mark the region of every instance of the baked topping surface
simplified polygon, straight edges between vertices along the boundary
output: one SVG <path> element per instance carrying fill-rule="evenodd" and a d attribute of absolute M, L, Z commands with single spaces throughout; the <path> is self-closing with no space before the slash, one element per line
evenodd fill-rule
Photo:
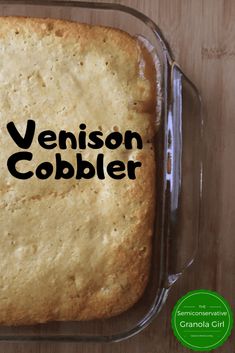
<path fill-rule="evenodd" d="M 0 163 L 0 259 L 0 322 L 4 324 L 27 324 L 52 320 L 79 320 L 109 317 L 128 309 L 139 299 L 147 283 L 150 259 L 155 200 L 155 158 L 153 149 L 155 102 L 154 76 L 147 61 L 147 53 L 134 38 L 118 30 L 56 20 L 13 18 L 0 18 L 0 142 L 1 146 Z M 34 120 L 36 124 L 35 135 L 46 129 L 57 132 L 62 130 L 69 131 L 77 136 L 80 124 L 85 124 L 87 135 L 93 131 L 102 131 L 104 139 L 115 130 L 124 135 L 127 130 L 137 132 L 141 137 L 143 144 L 140 150 L 133 141 L 133 149 L 126 149 L 123 143 L 116 149 L 111 150 L 104 145 L 97 151 L 93 149 L 66 148 L 61 150 L 58 145 L 51 149 L 42 148 L 35 137 L 29 150 L 34 155 L 31 161 L 22 161 L 17 164 L 17 171 L 35 170 L 39 164 L 46 161 L 55 165 L 55 153 L 60 153 L 63 159 L 74 165 L 76 161 L 75 152 L 96 166 L 97 153 L 102 153 L 107 163 L 118 159 L 126 164 L 131 161 L 141 161 L 141 167 L 136 169 L 136 179 L 125 178 L 118 180 L 111 178 L 99 179 L 97 175 L 90 179 L 59 179 L 51 178 L 40 180 L 34 176 L 26 180 L 21 180 L 12 176 L 7 167 L 7 160 L 13 154 L 22 150 L 13 142 L 6 125 L 13 121 L 19 132 L 24 136 L 28 119 Z"/>

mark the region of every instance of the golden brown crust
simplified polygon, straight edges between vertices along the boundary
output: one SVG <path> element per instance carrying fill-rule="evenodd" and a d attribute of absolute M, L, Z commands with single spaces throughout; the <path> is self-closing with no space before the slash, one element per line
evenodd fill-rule
<path fill-rule="evenodd" d="M 0 250 L 0 323 L 10 325 L 29 324 L 57 320 L 85 320 L 110 317 L 130 308 L 141 296 L 147 283 L 151 256 L 151 239 L 153 226 L 155 202 L 155 156 L 153 152 L 155 92 L 151 71 L 140 71 L 140 62 L 145 65 L 147 54 L 134 38 L 119 30 L 58 20 L 3 17 L 0 21 L 0 36 L 1 60 L 0 115 L 1 149 L 5 151 L 0 157 L 1 178 L 0 183 L 0 221 L 1 227 Z M 16 151 L 16 145 L 10 141 L 5 126 L 11 120 L 23 128 L 29 116 L 36 120 L 38 130 L 51 129 L 57 132 L 63 129 L 76 133 L 81 122 L 86 123 L 88 132 L 101 127 L 105 135 L 116 129 L 123 133 L 127 130 L 139 131 L 144 143 L 143 149 L 127 151 L 122 147 L 113 151 L 103 148 L 106 162 L 117 159 L 125 161 L 136 159 L 142 162 L 142 167 L 137 170 L 137 180 L 125 178 L 121 180 L 105 179 L 57 181 L 50 179 L 40 182 L 35 177 L 24 182 L 11 177 L 6 167 L 6 159 Z M 35 157 L 30 166 L 34 168 L 42 161 L 52 161 L 57 150 L 49 154 L 35 143 L 30 149 Z M 84 159 L 95 161 L 95 150 L 84 150 Z M 73 161 L 74 151 L 68 148 L 63 155 L 66 160 Z"/>

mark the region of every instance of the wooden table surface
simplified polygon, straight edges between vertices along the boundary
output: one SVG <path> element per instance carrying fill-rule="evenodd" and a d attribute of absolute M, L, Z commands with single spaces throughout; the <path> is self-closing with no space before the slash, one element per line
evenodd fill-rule
<path fill-rule="evenodd" d="M 77 352 L 88 353 L 168 353 L 189 352 L 176 341 L 171 330 L 170 323 L 171 311 L 178 298 L 190 290 L 202 288 L 216 290 L 224 296 L 235 309 L 235 160 L 234 156 L 235 146 L 235 0 L 122 0 L 117 2 L 137 8 L 152 18 L 161 28 L 183 70 L 199 88 L 203 101 L 204 127 L 204 169 L 202 215 L 202 223 L 198 256 L 193 265 L 178 282 L 172 290 L 167 303 L 160 314 L 150 327 L 137 336 L 125 342 L 113 344 L 80 344 L 30 343 L 26 344 L 18 343 L 0 343 L 0 353 L 54 352 L 73 353 Z M 235 333 L 233 329 L 233 334 L 224 346 L 214 351 L 221 353 L 235 353 Z"/>

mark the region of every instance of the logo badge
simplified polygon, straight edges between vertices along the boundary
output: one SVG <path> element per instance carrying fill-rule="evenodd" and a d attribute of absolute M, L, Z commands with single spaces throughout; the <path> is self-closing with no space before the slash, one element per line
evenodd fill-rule
<path fill-rule="evenodd" d="M 219 347 L 227 340 L 231 333 L 233 325 L 233 314 L 229 303 L 220 295 L 216 292 L 205 290 L 197 290 L 189 292 L 178 301 L 173 309 L 171 323 L 174 334 L 181 344 L 190 349 L 196 351 L 209 351 Z"/>

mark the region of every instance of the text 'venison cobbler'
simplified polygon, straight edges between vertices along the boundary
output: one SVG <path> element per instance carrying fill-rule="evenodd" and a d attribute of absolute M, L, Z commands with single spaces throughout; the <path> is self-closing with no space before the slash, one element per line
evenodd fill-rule
<path fill-rule="evenodd" d="M 127 150 L 141 150 L 143 147 L 142 139 L 139 133 L 127 129 L 124 134 L 118 131 L 114 131 L 106 135 L 100 130 L 87 132 L 85 123 L 81 123 L 77 134 L 70 131 L 63 130 L 56 132 L 49 130 L 43 130 L 38 133 L 35 120 L 28 120 L 23 134 L 19 132 L 14 122 L 7 123 L 7 130 L 12 140 L 21 149 L 13 154 L 8 158 L 7 165 L 9 171 L 12 176 L 22 180 L 26 180 L 35 177 L 41 180 L 47 179 L 51 177 L 57 180 L 74 178 L 79 179 L 90 179 L 96 176 L 100 179 L 105 179 L 107 176 L 118 180 L 127 177 L 132 180 L 136 179 L 136 170 L 141 167 L 141 162 L 137 160 L 129 159 L 125 162 L 120 160 L 112 160 L 106 161 L 105 150 L 115 150 L 123 147 Z M 54 162 L 44 161 L 40 163 L 33 169 L 30 163 L 34 158 L 33 153 L 29 151 L 34 141 L 38 143 L 40 148 L 47 150 L 50 154 L 54 149 L 61 151 L 53 155 Z M 88 149 L 92 149 L 94 154 L 96 150 L 101 150 L 105 153 L 95 153 L 95 163 L 92 157 L 93 162 L 84 158 L 82 153 Z M 68 149 L 74 150 L 74 163 L 63 158 L 63 151 Z"/>

